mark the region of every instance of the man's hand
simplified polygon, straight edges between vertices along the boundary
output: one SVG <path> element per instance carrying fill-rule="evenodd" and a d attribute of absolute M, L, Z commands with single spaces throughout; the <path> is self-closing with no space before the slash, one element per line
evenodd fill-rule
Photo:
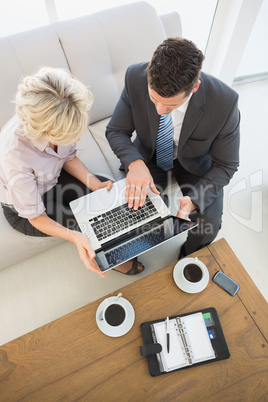
<path fill-rule="evenodd" d="M 149 187 L 154 194 L 159 194 L 161 193 L 157 190 L 152 177 L 149 170 L 143 160 L 137 160 L 132 162 L 129 166 L 129 170 L 126 179 L 126 188 L 125 199 L 128 203 L 128 207 L 131 208 L 133 207 L 135 211 L 144 204 L 148 189 Z"/>
<path fill-rule="evenodd" d="M 195 209 L 196 209 L 195 205 L 192 202 L 190 197 L 189 196 L 185 196 L 179 199 L 180 205 L 179 212 L 178 210 L 177 217 L 184 219 L 188 218 L 189 214 Z"/>
<path fill-rule="evenodd" d="M 106 273 L 101 272 L 94 258 L 95 258 L 95 252 L 91 246 L 90 242 L 87 236 L 79 232 L 75 231 L 73 231 L 73 235 L 72 237 L 75 244 L 78 250 L 81 259 L 85 265 L 87 269 L 91 270 L 94 272 L 98 273 L 100 276 L 105 277 Z"/>

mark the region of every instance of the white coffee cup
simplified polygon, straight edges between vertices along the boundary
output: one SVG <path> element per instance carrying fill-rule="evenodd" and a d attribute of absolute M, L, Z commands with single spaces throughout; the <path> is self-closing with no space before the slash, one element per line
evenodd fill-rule
<path fill-rule="evenodd" d="M 126 321 L 127 317 L 127 311 L 125 307 L 120 301 L 120 298 L 116 301 L 108 301 L 106 298 L 104 301 L 104 305 L 103 309 L 100 313 L 99 316 L 99 320 L 103 321 L 108 325 L 113 327 L 117 327 L 121 325 Z"/>
<path fill-rule="evenodd" d="M 205 289 L 209 281 L 209 273 L 207 268 L 204 263 L 196 257 L 194 258 L 186 258 L 178 262 L 175 267 L 173 276 L 176 283 L 179 288 L 184 291 L 188 293 L 197 293 Z"/>
<path fill-rule="evenodd" d="M 203 277 L 204 273 L 204 264 L 195 257 L 194 261 L 186 261 L 183 267 L 182 271 L 182 275 L 183 279 L 191 283 L 197 283 L 201 281 Z"/>

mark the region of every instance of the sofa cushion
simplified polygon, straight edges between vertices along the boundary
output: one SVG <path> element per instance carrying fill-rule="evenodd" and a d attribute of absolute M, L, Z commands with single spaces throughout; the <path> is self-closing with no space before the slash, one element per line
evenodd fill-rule
<path fill-rule="evenodd" d="M 15 99 L 15 94 L 19 83 L 23 75 L 33 74 L 40 66 L 60 67 L 68 69 L 68 65 L 60 44 L 56 33 L 52 26 L 44 27 L 3 38 L 0 39 L 0 50 L 1 58 L 4 62 L 0 63 L 1 90 L 0 101 L 1 110 L 0 115 L 0 129 L 14 115 L 14 104 L 10 102 Z M 2 96 L 5 92 L 7 96 Z M 3 82 L 4 89 L 1 87 Z M 6 92 L 2 91 L 6 89 Z"/>
<path fill-rule="evenodd" d="M 15 99 L 15 97 L 19 80 L 22 74 L 21 68 L 17 61 L 15 52 L 12 47 L 8 38 L 0 38 L 0 53 L 1 57 L 0 70 L 0 85 L 1 89 L 0 100 L 0 129 L 4 126 L 9 119 L 14 115 L 15 111 L 15 105 L 11 101 Z"/>
<path fill-rule="evenodd" d="M 90 116 L 90 124 L 108 117 L 112 114 L 124 84 L 125 71 L 130 64 L 150 60 L 152 54 L 156 47 L 166 36 L 163 25 L 154 8 L 145 2 L 141 2 L 102 11 L 82 18 L 56 23 L 54 27 L 58 35 L 72 73 L 89 87 L 93 93 L 95 100 Z"/>
<path fill-rule="evenodd" d="M 89 87 L 94 96 L 94 103 L 90 113 L 90 121 L 97 121 L 112 114 L 114 105 L 118 98 L 119 94 L 113 74 L 108 48 L 102 31 L 99 25 L 95 20 L 93 16 L 87 16 L 82 18 L 61 22 L 53 26 L 56 30 L 68 61 L 69 67 L 73 75 Z"/>
<path fill-rule="evenodd" d="M 114 180 L 115 178 L 113 172 L 109 166 L 106 159 L 99 146 L 95 141 L 91 133 L 87 130 L 81 137 L 80 141 L 77 144 L 77 155 L 83 162 L 92 173 L 106 177 L 109 179 Z"/>
<path fill-rule="evenodd" d="M 124 77 L 127 67 L 132 64 L 150 60 L 155 49 L 166 37 L 166 33 L 161 20 L 156 11 L 152 6 L 145 2 L 139 2 L 114 8 L 93 14 L 97 22 L 98 22 L 105 37 L 109 52 L 114 76 L 120 92 L 122 91 L 124 84 Z M 108 115 L 102 117 L 108 117 Z"/>
<path fill-rule="evenodd" d="M 65 240 L 61 239 L 52 237 L 33 237 L 24 235 L 12 228 L 6 220 L 2 211 L 2 207 L 0 211 L 0 270 L 9 266 L 17 263 L 33 256 L 59 244 Z"/>
<path fill-rule="evenodd" d="M 120 164 L 120 162 L 116 155 L 113 152 L 104 134 L 105 130 L 110 118 L 108 118 L 100 121 L 89 126 L 90 133 L 91 133 L 94 139 L 98 144 L 102 152 L 105 156 L 106 162 L 111 170 L 115 180 L 119 180 L 126 176 L 125 175 L 124 172 L 119 170 Z"/>
<path fill-rule="evenodd" d="M 166 33 L 166 37 L 181 37 L 182 35 L 182 27 L 180 15 L 176 12 L 173 12 L 159 16 L 163 24 Z"/>

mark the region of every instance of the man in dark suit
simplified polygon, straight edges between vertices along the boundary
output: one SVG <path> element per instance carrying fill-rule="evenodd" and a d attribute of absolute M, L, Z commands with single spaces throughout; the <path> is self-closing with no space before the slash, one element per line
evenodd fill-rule
<path fill-rule="evenodd" d="M 201 72 L 204 55 L 191 41 L 179 38 L 169 38 L 157 47 L 150 62 L 133 65 L 128 68 L 125 78 L 125 86 L 106 131 L 106 136 L 112 149 L 120 160 L 127 174 L 126 200 L 130 207 L 136 209 L 144 203 L 148 187 L 155 193 L 163 192 L 173 174 L 176 179 L 184 195 L 179 201 L 180 205 L 177 216 L 185 219 L 189 216 L 191 220 L 198 221 L 198 227 L 190 232 L 186 241 L 181 250 L 180 258 L 210 244 L 215 238 L 220 228 L 223 205 L 223 187 L 228 184 L 239 164 L 239 130 L 240 116 L 238 108 L 238 95 L 229 87 L 217 79 Z M 162 148 L 160 136 L 171 136 L 173 157 L 168 161 L 168 140 L 164 140 L 166 155 Z M 131 137 L 135 130 L 137 135 L 133 143 Z M 161 162 L 161 158 L 166 158 L 166 165 Z"/>

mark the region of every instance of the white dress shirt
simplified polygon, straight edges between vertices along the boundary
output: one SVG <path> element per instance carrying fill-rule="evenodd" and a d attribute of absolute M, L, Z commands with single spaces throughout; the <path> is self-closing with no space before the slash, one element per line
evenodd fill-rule
<path fill-rule="evenodd" d="M 190 95 L 183 104 L 176 109 L 174 109 L 171 113 L 173 124 L 173 130 L 174 128 L 173 137 L 173 159 L 176 159 L 177 157 L 178 146 L 180 137 L 181 130 L 185 114 L 187 110 L 192 94 L 192 92 Z"/>
<path fill-rule="evenodd" d="M 64 163 L 73 159 L 76 154 L 76 144 L 65 146 L 58 146 L 57 152 L 53 151 L 49 146 L 49 141 L 35 143 L 24 137 L 18 128 L 17 118 L 13 117 L 3 128 L 0 135 L 0 202 L 13 205 L 18 212 L 19 216 L 30 219 L 41 215 L 45 209 L 41 196 L 56 184 Z"/>

